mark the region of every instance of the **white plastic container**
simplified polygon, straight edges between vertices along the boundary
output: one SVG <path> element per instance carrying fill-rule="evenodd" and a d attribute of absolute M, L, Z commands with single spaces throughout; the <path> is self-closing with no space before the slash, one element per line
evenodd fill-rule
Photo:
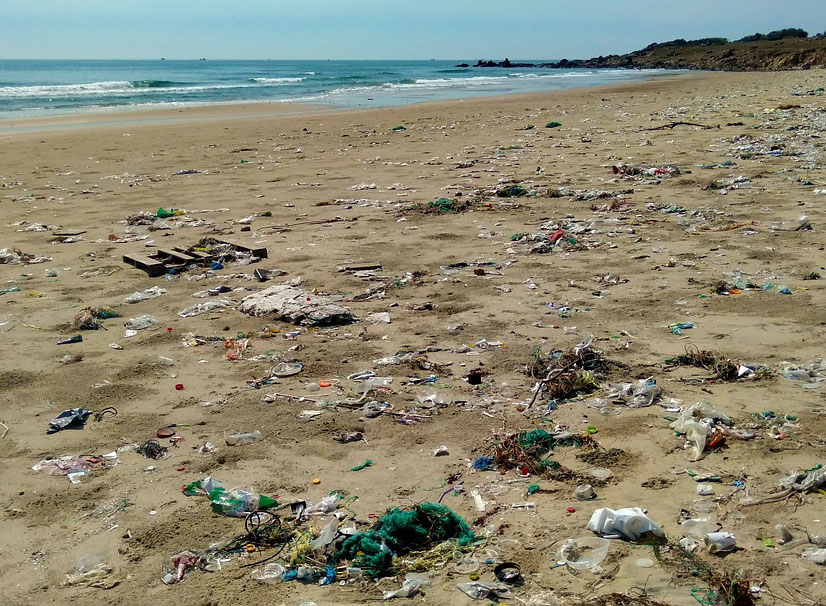
<path fill-rule="evenodd" d="M 265 565 L 263 569 L 254 569 L 251 574 L 251 578 L 260 582 L 270 584 L 277 583 L 282 581 L 285 573 L 284 567 L 277 563 L 270 563 Z"/>
<path fill-rule="evenodd" d="M 597 534 L 610 537 L 617 536 L 633 541 L 638 541 L 646 535 L 653 535 L 660 538 L 665 536 L 663 529 L 646 515 L 641 508 L 625 508 L 614 510 L 607 508 L 600 508 L 593 513 L 588 524 L 588 529 Z"/>
<path fill-rule="evenodd" d="M 714 532 L 712 533 L 708 533 L 705 538 L 705 544 L 708 552 L 712 554 L 722 552 L 726 552 L 734 550 L 736 546 L 736 541 L 734 535 L 729 532 Z"/>
<path fill-rule="evenodd" d="M 585 537 L 587 538 L 573 539 L 566 540 L 558 551 L 558 558 L 562 561 L 569 567 L 574 570 L 590 570 L 597 566 L 603 561 L 607 554 L 611 543 L 605 539 L 597 537 Z"/>

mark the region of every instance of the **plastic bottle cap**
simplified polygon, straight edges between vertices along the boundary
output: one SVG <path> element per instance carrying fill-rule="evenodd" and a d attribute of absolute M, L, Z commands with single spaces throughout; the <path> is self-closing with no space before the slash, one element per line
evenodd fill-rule
<path fill-rule="evenodd" d="M 329 387 L 331 386 L 331 382 L 328 380 L 322 380 L 318 382 L 319 387 L 323 387 L 324 388 Z"/>
<path fill-rule="evenodd" d="M 175 387 L 176 390 L 182 390 L 184 389 L 184 385 L 182 384 L 176 384 Z"/>
<path fill-rule="evenodd" d="M 315 485 L 319 485 L 321 482 L 321 480 L 317 478 L 316 478 L 312 480 L 312 483 Z"/>
<path fill-rule="evenodd" d="M 576 508 L 574 507 L 567 507 L 566 510 L 569 513 L 574 513 L 576 510 Z"/>

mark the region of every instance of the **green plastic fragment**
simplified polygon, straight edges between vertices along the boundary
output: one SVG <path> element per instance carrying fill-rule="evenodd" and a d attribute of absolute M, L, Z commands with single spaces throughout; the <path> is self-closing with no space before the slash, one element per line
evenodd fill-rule
<path fill-rule="evenodd" d="M 525 188 L 520 185 L 511 185 L 497 190 L 496 195 L 500 197 L 517 197 L 522 196 L 527 194 L 529 192 Z"/>
<path fill-rule="evenodd" d="M 369 458 L 362 464 L 358 465 L 351 468 L 351 471 L 360 471 L 368 467 L 372 466 L 372 462 Z"/>

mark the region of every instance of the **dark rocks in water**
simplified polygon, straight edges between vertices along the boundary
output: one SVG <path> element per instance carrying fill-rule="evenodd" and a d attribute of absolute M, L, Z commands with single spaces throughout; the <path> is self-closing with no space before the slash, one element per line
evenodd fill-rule
<path fill-rule="evenodd" d="M 480 60 L 472 67 L 491 67 L 514 68 L 529 68 L 541 67 L 545 66 L 532 63 L 513 63 L 507 57 L 501 62 Z"/>
<path fill-rule="evenodd" d="M 465 63 L 461 63 L 454 66 L 455 67 L 461 68 L 465 68 L 470 67 L 469 64 Z"/>

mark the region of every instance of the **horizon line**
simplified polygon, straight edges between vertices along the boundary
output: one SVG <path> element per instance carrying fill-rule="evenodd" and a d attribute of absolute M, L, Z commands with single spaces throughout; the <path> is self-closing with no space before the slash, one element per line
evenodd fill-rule
<path fill-rule="evenodd" d="M 0 58 L 0 61 L 163 61 L 199 61 L 203 60 L 210 61 L 323 61 L 327 62 L 344 61 L 421 61 L 425 62 L 434 61 L 452 61 L 467 62 L 471 60 L 452 58 L 421 58 L 413 59 L 391 58 L 386 59 L 338 58 L 334 59 L 326 58 L 306 58 L 302 59 L 292 58 L 281 58 L 277 59 L 269 58 L 216 58 L 201 57 L 195 58 L 174 58 L 164 57 L 142 58 L 36 58 L 11 57 L 9 58 Z M 512 61 L 555 61 L 552 59 L 524 58 L 512 59 L 502 56 L 501 60 L 507 58 Z M 472 61 L 487 60 L 496 60 L 479 58 Z"/>

